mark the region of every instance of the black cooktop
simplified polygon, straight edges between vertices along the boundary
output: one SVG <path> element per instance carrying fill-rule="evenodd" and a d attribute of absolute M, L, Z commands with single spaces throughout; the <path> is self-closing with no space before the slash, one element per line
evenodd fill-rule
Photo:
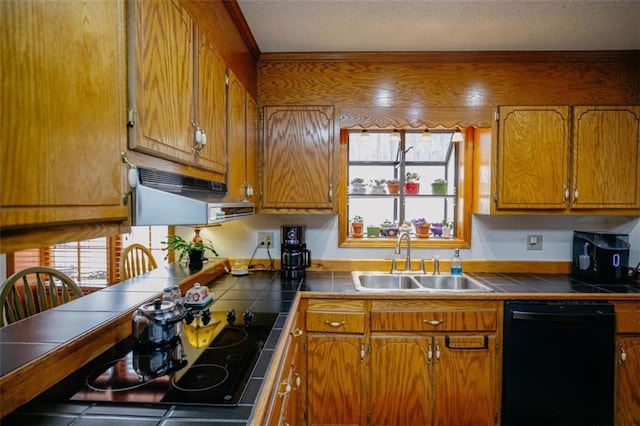
<path fill-rule="evenodd" d="M 210 321 L 205 325 L 197 316 L 191 324 L 183 323 L 181 335 L 162 345 L 141 345 L 131 335 L 79 370 L 44 393 L 40 398 L 44 400 L 57 400 L 184 404 L 213 405 L 227 406 L 238 404 L 262 349 L 276 320 L 278 313 L 240 313 L 231 316 L 228 312 L 212 312 Z"/>

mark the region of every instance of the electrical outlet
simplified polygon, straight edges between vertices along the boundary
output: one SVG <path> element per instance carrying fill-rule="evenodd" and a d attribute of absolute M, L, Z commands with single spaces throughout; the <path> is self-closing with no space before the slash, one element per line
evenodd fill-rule
<path fill-rule="evenodd" d="M 258 232 L 257 237 L 258 246 L 261 248 L 267 248 L 267 246 L 272 247 L 274 246 L 274 233 L 272 232 Z"/>
<path fill-rule="evenodd" d="M 527 250 L 542 250 L 543 235 L 527 235 Z"/>

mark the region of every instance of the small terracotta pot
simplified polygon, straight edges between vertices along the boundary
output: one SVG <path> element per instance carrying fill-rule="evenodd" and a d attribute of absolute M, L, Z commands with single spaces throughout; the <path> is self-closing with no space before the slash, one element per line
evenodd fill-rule
<path fill-rule="evenodd" d="M 398 194 L 400 190 L 400 186 L 399 182 L 396 182 L 392 183 L 387 183 L 387 186 L 389 194 Z"/>
<path fill-rule="evenodd" d="M 430 224 L 425 224 L 427 225 L 415 225 L 416 233 L 417 237 L 422 238 L 428 238 L 429 236 Z"/>
<path fill-rule="evenodd" d="M 352 230 L 352 236 L 358 238 L 362 237 L 363 235 L 363 228 L 364 224 L 361 222 L 355 222 L 351 224 Z"/>

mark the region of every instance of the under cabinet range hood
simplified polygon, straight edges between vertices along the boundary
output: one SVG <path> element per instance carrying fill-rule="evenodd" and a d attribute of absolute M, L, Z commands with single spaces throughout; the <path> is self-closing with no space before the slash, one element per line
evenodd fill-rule
<path fill-rule="evenodd" d="M 132 226 L 162 225 L 198 225 L 213 224 L 252 216 L 256 213 L 254 203 L 244 200 L 235 199 L 227 194 L 227 183 L 201 179 L 168 172 L 135 167 L 135 179 L 130 178 L 130 183 L 133 188 Z"/>

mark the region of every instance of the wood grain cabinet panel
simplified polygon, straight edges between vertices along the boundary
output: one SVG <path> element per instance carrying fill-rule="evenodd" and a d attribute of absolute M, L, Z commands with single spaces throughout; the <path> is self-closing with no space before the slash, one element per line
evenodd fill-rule
<path fill-rule="evenodd" d="M 499 135 L 497 187 L 497 207 L 503 209 L 562 209 L 566 207 L 565 193 L 568 183 L 568 166 L 570 135 L 570 122 L 569 107 L 501 107 L 499 113 Z"/>
<path fill-rule="evenodd" d="M 508 214 L 546 211 L 564 214 L 604 213 L 625 215 L 638 214 L 640 207 L 640 107 L 636 106 L 515 106 L 498 108 L 497 140 L 480 139 L 474 163 L 475 173 L 479 183 L 475 195 L 475 211 L 479 213 Z M 493 174 L 493 179 L 488 179 L 487 170 Z M 486 203 L 486 198 L 493 199 L 493 204 Z"/>
<path fill-rule="evenodd" d="M 433 354 L 432 337 L 388 336 L 376 336 L 371 337 L 371 370 L 370 401 L 371 425 L 427 425 L 431 423 L 432 412 L 431 403 L 433 390 L 431 361 L 429 354 Z"/>
<path fill-rule="evenodd" d="M 284 348 L 284 356 L 278 367 L 278 372 L 275 379 L 277 384 L 272 390 L 271 403 L 265 417 L 263 424 L 271 426 L 304 424 L 304 419 L 306 396 L 306 362 L 304 349 L 305 333 L 303 329 L 302 314 L 295 312 L 293 320 L 293 327 L 286 337 Z"/>
<path fill-rule="evenodd" d="M 134 26 L 129 32 L 135 36 L 131 41 L 133 53 L 129 58 L 130 73 L 135 77 L 129 88 L 130 118 L 129 148 L 157 157 L 221 173 L 226 172 L 226 66 L 190 16 L 177 0 L 148 1 L 134 0 L 129 5 L 129 25 Z M 206 145 L 200 150 L 194 149 L 196 126 L 202 129 L 207 135 Z"/>
<path fill-rule="evenodd" d="M 124 186 L 124 167 L 119 156 L 126 140 L 125 93 L 126 81 L 124 24 L 125 10 L 122 0 L 68 2 L 0 1 L 0 39 L 3 87 L 1 96 L 2 122 L 0 158 L 0 226 L 4 231 L 41 225 L 118 222 L 126 220 L 129 211 L 123 202 Z M 58 235 L 44 244 L 70 240 L 68 235 Z M 33 237 L 30 247 L 39 247 L 43 239 Z M 3 252 L 13 248 L 3 241 Z"/>
<path fill-rule="evenodd" d="M 577 106 L 573 109 L 572 187 L 571 209 L 627 208 L 636 209 L 640 208 L 640 107 L 609 107 Z"/>
<path fill-rule="evenodd" d="M 364 417 L 365 397 L 365 369 L 364 356 L 365 341 L 363 335 L 334 334 L 313 334 L 308 335 L 307 371 L 308 413 L 308 425 L 358 425 L 367 424 Z"/>
<path fill-rule="evenodd" d="M 262 149 L 262 208 L 267 209 L 334 209 L 334 197 L 334 109 L 330 106 L 310 106 L 288 107 L 266 106 L 263 112 L 264 135 Z"/>
<path fill-rule="evenodd" d="M 371 376 L 370 397 L 371 423 L 375 425 L 401 424 L 450 425 L 494 425 L 498 423 L 499 391 L 497 343 L 499 323 L 499 308 L 497 303 L 423 302 L 409 301 L 376 301 L 371 312 Z"/>
<path fill-rule="evenodd" d="M 495 331 L 497 324 L 497 309 L 489 309 L 487 310 L 461 310 L 457 311 L 441 310 L 425 310 L 396 312 L 392 311 L 372 311 L 371 316 L 371 327 L 372 331 L 485 331 Z"/>
<path fill-rule="evenodd" d="M 227 185 L 229 193 L 240 199 L 252 200 L 258 187 L 257 158 L 257 150 L 258 122 L 256 102 L 247 92 L 233 72 L 229 69 L 228 105 L 229 117 L 228 130 L 229 128 L 228 141 L 229 165 Z"/>
<path fill-rule="evenodd" d="M 615 425 L 640 425 L 640 302 L 616 302 L 616 328 L 617 332 L 616 343 L 617 350 L 616 381 L 616 402 Z"/>

